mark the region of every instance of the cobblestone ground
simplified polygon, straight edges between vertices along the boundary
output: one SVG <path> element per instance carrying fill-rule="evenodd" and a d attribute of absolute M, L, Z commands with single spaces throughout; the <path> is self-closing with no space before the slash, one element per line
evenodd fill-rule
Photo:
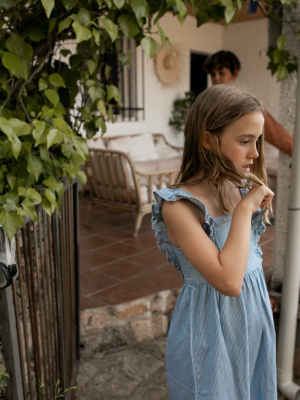
<path fill-rule="evenodd" d="M 155 340 L 132 344 L 127 344 L 97 352 L 90 352 L 85 349 L 81 350 L 81 359 L 78 374 L 75 399 L 78 400 L 169 400 L 166 378 L 164 356 L 165 350 L 166 338 L 163 337 Z"/>
<path fill-rule="evenodd" d="M 166 338 L 163 337 L 155 340 L 132 344 L 127 344 L 97 352 L 87 352 L 84 348 L 81 353 L 81 360 L 78 375 L 76 389 L 75 400 L 170 400 L 168 393 L 164 361 Z M 278 400 L 284 400 L 283 396 L 278 393 Z"/>

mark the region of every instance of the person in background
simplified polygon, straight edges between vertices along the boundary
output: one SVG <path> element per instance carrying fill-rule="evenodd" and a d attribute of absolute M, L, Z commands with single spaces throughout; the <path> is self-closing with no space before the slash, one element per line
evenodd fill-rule
<path fill-rule="evenodd" d="M 241 63 L 235 54 L 229 51 L 220 51 L 209 56 L 205 61 L 203 65 L 204 70 L 211 76 L 212 83 L 213 85 L 222 84 L 233 84 L 238 75 L 241 68 Z M 264 128 L 264 137 L 266 141 L 282 152 L 289 155 L 291 158 L 293 147 L 293 139 L 277 121 L 272 116 L 269 112 L 266 112 Z"/>

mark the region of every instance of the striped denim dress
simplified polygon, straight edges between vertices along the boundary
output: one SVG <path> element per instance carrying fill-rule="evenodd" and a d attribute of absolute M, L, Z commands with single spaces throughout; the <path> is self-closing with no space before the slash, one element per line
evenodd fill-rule
<path fill-rule="evenodd" d="M 214 289 L 192 265 L 181 250 L 171 244 L 166 233 L 165 225 L 161 212 L 163 201 L 176 201 L 182 199 L 189 199 L 203 210 L 205 217 L 203 228 L 220 251 L 224 245 L 228 235 L 233 213 L 215 218 L 210 216 L 205 205 L 199 200 L 183 189 L 172 189 L 165 188 L 154 192 L 156 202 L 153 206 L 152 224 L 161 251 L 166 252 L 168 261 L 173 263 L 180 272 L 185 282 L 177 302 L 168 334 L 166 353 L 166 366 L 170 400 L 277 400 L 276 375 L 275 334 L 271 308 L 262 267 L 261 251 L 258 245 L 260 234 L 266 230 L 262 220 L 262 212 L 259 208 L 253 215 L 249 258 L 240 295 L 236 297 L 224 296 Z M 245 191 L 241 188 L 241 194 L 245 196 Z"/>

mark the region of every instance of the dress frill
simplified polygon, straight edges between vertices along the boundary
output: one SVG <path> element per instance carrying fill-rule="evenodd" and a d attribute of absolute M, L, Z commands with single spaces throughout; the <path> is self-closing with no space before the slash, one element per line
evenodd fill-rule
<path fill-rule="evenodd" d="M 163 202 L 165 200 L 174 202 L 178 200 L 185 199 L 189 199 L 200 207 L 204 213 L 204 221 L 203 228 L 207 235 L 214 241 L 214 232 L 213 228 L 214 224 L 214 219 L 210 216 L 204 203 L 194 197 L 189 193 L 182 189 L 177 189 L 173 190 L 166 188 L 155 192 L 154 193 L 154 197 L 156 201 L 152 207 L 152 226 L 155 232 L 155 235 L 158 240 L 157 245 L 158 243 L 159 250 L 166 253 L 168 262 L 173 263 L 176 268 L 180 272 L 182 277 L 183 276 L 179 261 L 174 250 L 174 246 L 170 242 L 167 235 L 161 211 Z"/>
<path fill-rule="evenodd" d="M 179 261 L 174 250 L 174 246 L 170 242 L 167 235 L 161 211 L 163 202 L 165 200 L 174 202 L 183 199 L 188 199 L 200 207 L 204 213 L 204 221 L 203 228 L 206 233 L 219 248 L 218 242 L 215 236 L 214 227 L 215 223 L 215 219 L 210 216 L 204 203 L 199 200 L 183 189 L 177 189 L 173 190 L 166 188 L 155 192 L 154 193 L 155 202 L 152 207 L 152 226 L 155 232 L 155 235 L 158 240 L 158 246 L 161 252 L 166 252 L 168 263 L 173 263 L 182 275 Z M 261 233 L 265 232 L 266 228 L 262 217 L 263 211 L 259 207 L 252 217 L 252 223 L 254 230 L 254 241 L 256 245 L 256 252 L 259 257 L 261 257 L 263 253 L 258 245 Z M 242 197 L 247 193 L 247 189 L 241 189 Z"/>

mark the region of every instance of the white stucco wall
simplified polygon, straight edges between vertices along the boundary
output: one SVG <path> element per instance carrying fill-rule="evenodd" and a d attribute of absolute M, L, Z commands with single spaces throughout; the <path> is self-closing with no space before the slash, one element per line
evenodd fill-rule
<path fill-rule="evenodd" d="M 182 27 L 177 20 L 169 13 L 161 19 L 160 24 L 167 36 L 171 38 L 173 43 L 177 48 L 181 63 L 182 72 L 179 80 L 170 85 L 163 84 L 155 73 L 155 60 L 145 61 L 145 120 L 137 122 L 119 122 L 114 124 L 108 123 L 107 135 L 155 132 L 161 132 L 165 134 L 169 141 L 175 144 L 181 144 L 183 139 L 182 135 L 175 133 L 168 124 L 172 109 L 173 102 L 176 98 L 180 98 L 190 87 L 190 51 L 210 54 L 223 49 L 232 51 L 237 54 L 242 64 L 242 69 L 236 82 L 237 86 L 242 87 L 258 96 L 275 118 L 279 118 L 279 108 L 280 86 L 267 69 L 268 59 L 266 55 L 266 50 L 268 46 L 268 32 L 267 19 L 254 20 L 232 24 L 227 27 L 219 24 L 208 23 L 198 28 L 194 17 L 188 16 Z M 267 149 L 276 155 L 276 149 Z"/>
<path fill-rule="evenodd" d="M 106 135 L 154 132 L 162 132 L 173 144 L 181 144 L 183 139 L 182 135 L 174 133 L 168 123 L 171 113 L 174 100 L 183 96 L 184 92 L 190 90 L 190 51 L 200 52 L 206 54 L 212 53 L 222 49 L 224 27 L 218 24 L 208 23 L 196 29 L 196 22 L 195 18 L 188 16 L 182 27 L 177 20 L 170 12 L 161 19 L 160 24 L 166 35 L 171 38 L 174 45 L 178 50 L 178 55 L 181 61 L 181 75 L 179 80 L 170 85 L 163 84 L 159 79 L 155 71 L 155 59 L 145 60 L 145 120 L 137 122 L 119 122 L 114 124 L 108 123 L 108 127 Z"/>

